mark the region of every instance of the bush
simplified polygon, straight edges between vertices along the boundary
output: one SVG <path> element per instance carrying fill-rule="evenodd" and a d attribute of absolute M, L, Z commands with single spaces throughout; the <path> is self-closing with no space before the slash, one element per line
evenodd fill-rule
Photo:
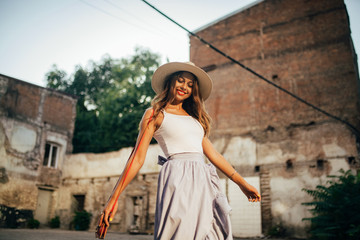
<path fill-rule="evenodd" d="M 88 230 L 89 228 L 90 223 L 92 214 L 84 210 L 85 211 L 75 212 L 75 215 L 73 221 L 75 229 L 76 230 Z"/>
<path fill-rule="evenodd" d="M 53 228 L 59 228 L 60 226 L 60 220 L 59 216 L 55 216 L 57 217 L 52 218 L 49 223 L 50 227 Z"/>
<path fill-rule="evenodd" d="M 330 179 L 327 183 L 328 186 L 318 185 L 315 190 L 302 189 L 314 198 L 314 201 L 305 203 L 303 205 L 315 207 L 309 211 L 314 215 L 310 218 L 304 218 L 303 220 L 311 222 L 310 233 L 313 239 L 333 240 L 344 239 L 353 240 L 360 239 L 360 173 L 356 175 L 353 175 L 350 170 L 346 172 L 344 170 L 340 170 L 341 176 L 329 176 Z"/>
<path fill-rule="evenodd" d="M 272 227 L 268 229 L 267 234 L 267 236 L 274 237 L 284 237 L 286 233 L 286 229 L 280 224 L 273 226 Z"/>
<path fill-rule="evenodd" d="M 32 229 L 37 228 L 35 229 L 39 228 L 40 222 L 38 220 L 34 219 L 30 219 L 28 222 L 28 227 Z"/>

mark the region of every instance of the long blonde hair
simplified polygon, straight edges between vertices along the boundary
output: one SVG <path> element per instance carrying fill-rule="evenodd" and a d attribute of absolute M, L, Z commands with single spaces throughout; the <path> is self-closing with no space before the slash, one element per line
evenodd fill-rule
<path fill-rule="evenodd" d="M 193 85 L 192 92 L 191 96 L 183 102 L 183 107 L 186 112 L 195 119 L 199 121 L 204 130 L 205 136 L 209 136 L 211 126 L 210 128 L 211 119 L 207 112 L 199 90 L 199 84 L 196 76 L 192 74 L 195 80 Z M 175 98 L 174 92 L 175 84 L 179 77 L 181 77 L 184 71 L 180 71 L 172 74 L 165 80 L 165 84 L 164 89 L 161 93 L 157 94 L 152 101 L 152 105 L 154 112 L 154 120 L 158 115 L 167 105 L 167 104 L 172 102 Z"/>

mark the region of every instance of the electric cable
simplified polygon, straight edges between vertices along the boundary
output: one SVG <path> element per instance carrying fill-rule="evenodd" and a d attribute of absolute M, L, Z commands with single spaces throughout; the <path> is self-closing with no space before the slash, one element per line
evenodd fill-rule
<path fill-rule="evenodd" d="M 163 33 L 162 29 L 158 28 L 158 27 L 153 25 L 149 25 L 150 24 L 149 21 L 145 21 L 145 20 L 138 16 L 137 16 L 131 12 L 126 10 L 110 1 L 111 0 L 104 0 L 105 2 L 122 12 L 133 18 L 138 21 L 142 24 L 145 25 L 145 24 L 150 26 L 153 28 L 156 28 L 156 30 Z"/>
<path fill-rule="evenodd" d="M 103 0 L 108 4 L 111 5 L 115 8 L 133 17 L 140 22 L 140 25 L 126 20 L 125 19 L 120 17 L 92 4 L 84 0 L 79 0 L 79 1 L 88 6 L 94 9 L 103 13 L 104 14 L 114 18 L 122 22 L 134 27 L 145 31 L 153 35 L 160 35 L 163 37 L 168 38 L 172 41 L 176 40 L 175 36 L 165 32 L 155 26 L 151 25 L 150 26 L 150 27 L 146 27 L 145 24 L 149 25 L 149 22 L 147 22 L 132 14 L 127 11 L 126 11 L 117 5 L 107 0 Z M 149 29 L 147 29 L 151 27 L 152 29 L 158 28 L 156 29 L 157 33 L 154 33 L 154 31 Z"/>
<path fill-rule="evenodd" d="M 92 4 L 87 2 L 84 0 L 78 0 L 81 2 L 103 13 L 114 18 L 123 22 L 132 26 L 146 31 L 153 34 L 151 31 L 143 27 L 136 24 L 130 22 L 122 18 L 98 7 Z"/>
<path fill-rule="evenodd" d="M 350 129 L 356 136 L 360 138 L 360 131 L 354 126 L 350 123 L 345 120 L 330 113 L 318 107 L 296 95 L 284 88 L 269 80 L 260 74 L 251 69 L 232 57 L 228 55 L 198 35 L 189 30 L 171 18 L 151 4 L 145 0 L 141 0 L 160 14 L 172 22 L 176 25 L 184 30 L 204 44 L 216 52 L 228 59 L 232 62 L 238 65 L 247 71 L 251 73 L 256 76 L 262 80 L 284 92 L 292 97 L 308 106 L 329 117 L 341 122 L 350 128 Z"/>
<path fill-rule="evenodd" d="M 140 24 L 149 26 L 150 27 L 151 27 L 153 31 L 155 29 L 158 34 L 162 36 L 171 38 L 172 40 L 173 41 L 177 38 L 176 35 L 172 35 L 171 33 L 165 31 L 157 26 L 153 25 L 150 21 L 146 21 L 146 20 L 136 15 L 131 12 L 126 10 L 119 6 L 109 0 L 104 0 L 105 2 L 114 7 L 120 11 L 126 14 L 139 22 Z M 171 34 L 171 37 L 170 36 Z"/>

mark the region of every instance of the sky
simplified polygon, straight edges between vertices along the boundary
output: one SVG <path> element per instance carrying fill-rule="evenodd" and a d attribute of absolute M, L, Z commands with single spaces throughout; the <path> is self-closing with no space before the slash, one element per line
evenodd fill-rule
<path fill-rule="evenodd" d="M 74 72 L 76 65 L 87 66 L 90 60 L 98 62 L 107 54 L 116 59 L 129 57 L 134 54 L 136 46 L 146 48 L 162 56 L 162 63 L 168 61 L 189 61 L 189 37 L 186 32 L 162 16 L 140 0 L 0 0 L 0 73 L 45 87 L 45 75 L 51 68 L 55 64 L 70 75 Z M 194 31 L 204 26 L 251 4 L 257 3 L 255 0 L 149 0 L 147 1 L 188 29 Z M 360 53 L 360 0 L 345 0 L 350 18 L 350 25 L 356 52 Z"/>

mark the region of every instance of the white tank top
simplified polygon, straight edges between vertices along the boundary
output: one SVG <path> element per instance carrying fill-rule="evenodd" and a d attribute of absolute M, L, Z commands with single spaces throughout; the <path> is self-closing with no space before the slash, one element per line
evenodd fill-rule
<path fill-rule="evenodd" d="M 154 137 L 158 143 L 165 154 L 167 158 L 172 155 L 180 153 L 189 152 L 197 152 L 203 154 L 202 142 L 204 135 L 204 130 L 200 123 L 197 120 L 190 116 L 179 115 L 168 113 L 163 110 L 164 117 L 160 127 L 154 132 Z"/>

